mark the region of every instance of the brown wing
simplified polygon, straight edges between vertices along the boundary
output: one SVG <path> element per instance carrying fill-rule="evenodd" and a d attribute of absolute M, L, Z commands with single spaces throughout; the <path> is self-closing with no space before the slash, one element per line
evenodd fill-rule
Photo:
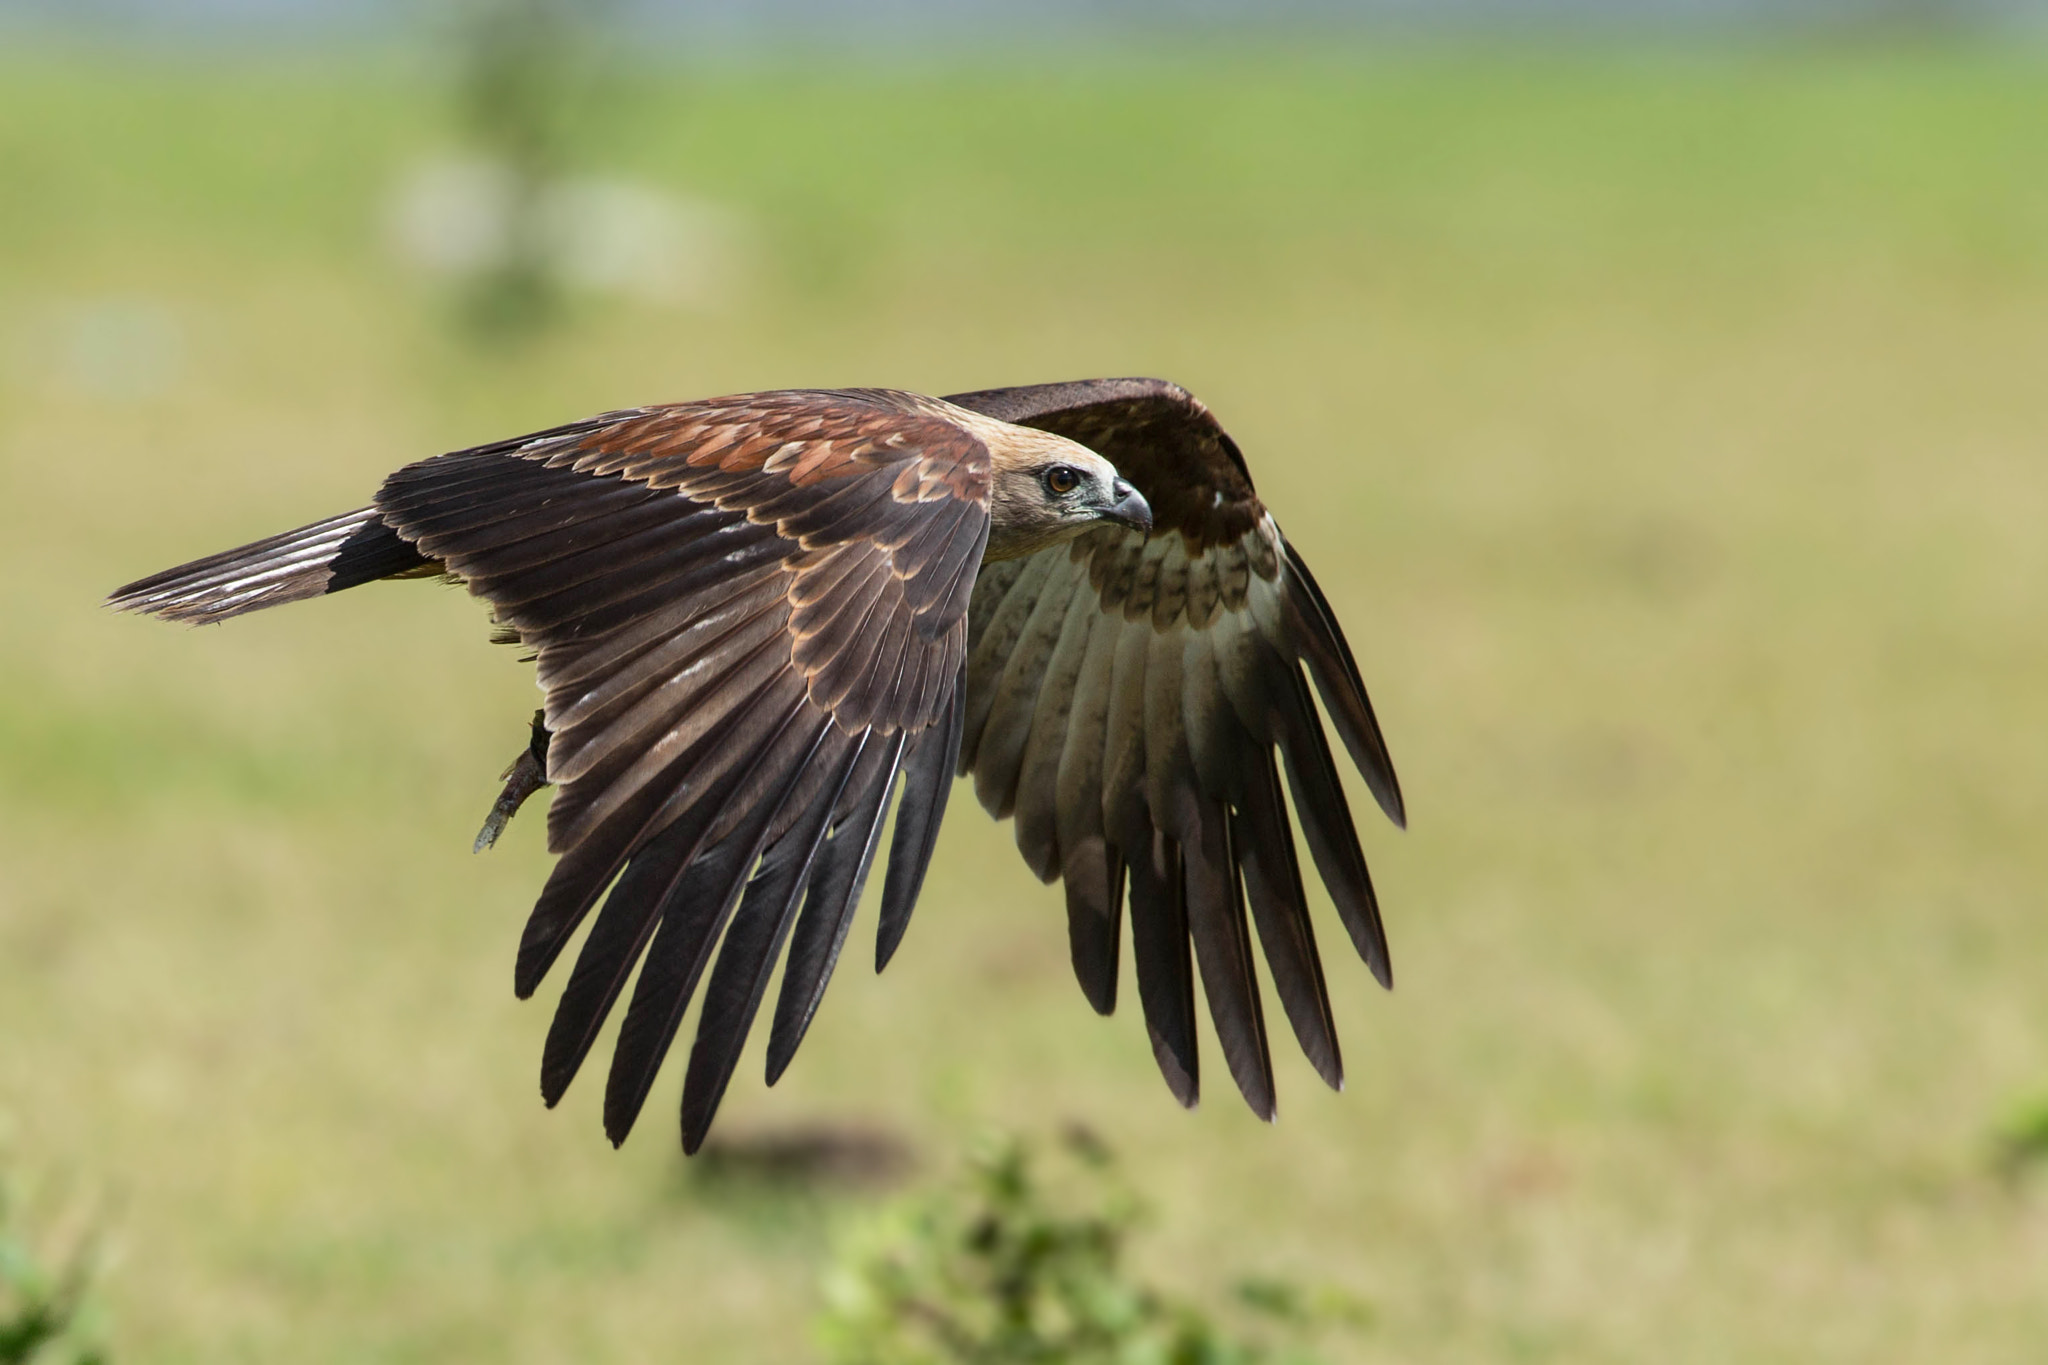
<path fill-rule="evenodd" d="M 1382 921 L 1333 758 L 1309 692 L 1310 677 L 1375 798 L 1397 826 L 1406 820 L 1394 772 L 1348 645 L 1313 578 L 1256 496 L 1237 445 L 1187 391 L 1158 379 L 1088 381 L 950 395 L 950 403 L 1078 440 L 1110 459 L 1153 505 L 1153 536 L 1104 527 L 1070 545 L 985 569 L 973 593 L 962 765 L 991 814 L 1014 817 L 1019 849 L 1042 880 L 1065 880 L 1073 965 L 1090 1002 L 1105 1015 L 1114 1007 L 1122 904 L 1128 886 L 1137 981 L 1155 1056 L 1174 1094 L 1190 1106 L 1198 1096 L 1193 980 L 1196 965 L 1232 1076 L 1256 1113 L 1271 1118 L 1275 1092 L 1247 925 L 1247 903 L 1283 1006 L 1305 1053 L 1332 1087 L 1342 1085 L 1341 1061 L 1281 784 L 1282 767 L 1314 861 L 1360 954 L 1383 985 L 1392 981 Z"/>
<path fill-rule="evenodd" d="M 785 939 L 791 956 L 772 1025 L 768 1079 L 779 1077 L 808 1025 L 843 942 L 899 774 L 904 784 L 881 915 L 884 950 L 900 936 L 929 859 L 958 748 L 968 600 L 988 532 L 989 452 L 924 399 L 881 391 L 767 393 L 615 414 L 593 423 L 424 461 L 394 473 L 377 496 L 376 513 L 421 553 L 456 573 L 536 655 L 548 729 L 547 776 L 560 787 L 548 816 L 549 847 L 561 855 L 524 932 L 515 982 L 529 996 L 601 895 L 604 902 L 569 979 L 546 1044 L 541 1085 L 550 1105 L 564 1093 L 636 964 L 645 956 L 615 1052 L 604 1106 L 607 1134 L 621 1142 L 633 1123 L 723 931 L 685 1081 L 683 1145 L 694 1151 L 708 1129 Z"/>

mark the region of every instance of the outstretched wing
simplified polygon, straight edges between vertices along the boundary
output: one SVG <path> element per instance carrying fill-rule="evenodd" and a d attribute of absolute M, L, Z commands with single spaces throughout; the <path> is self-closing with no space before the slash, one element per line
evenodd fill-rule
<path fill-rule="evenodd" d="M 1341 1060 L 1281 784 L 1282 769 L 1313 860 L 1358 951 L 1384 986 L 1392 977 L 1382 920 L 1333 758 L 1309 692 L 1310 678 L 1378 804 L 1397 825 L 1406 820 L 1395 775 L 1351 652 L 1313 577 L 1256 496 L 1240 451 L 1200 402 L 1167 381 L 1125 378 L 952 394 L 952 404 L 1071 438 L 1108 457 L 1153 506 L 1152 536 L 1105 526 L 1070 544 L 986 568 L 973 591 L 961 768 L 992 815 L 1012 817 L 1024 859 L 1044 881 L 1064 880 L 1074 969 L 1092 1005 L 1107 1015 L 1115 1003 L 1122 904 L 1128 887 L 1137 982 L 1155 1057 L 1173 1093 L 1188 1106 L 1199 1096 L 1193 978 L 1197 965 L 1228 1066 L 1254 1112 L 1272 1118 L 1275 1091 L 1246 915 L 1247 902 L 1283 1007 L 1306 1054 L 1329 1085 L 1341 1086 Z"/>
<path fill-rule="evenodd" d="M 958 750 L 969 597 L 988 533 L 990 454 L 977 439 L 910 394 L 857 391 L 753 395 L 637 411 L 407 466 L 384 483 L 374 510 L 421 554 L 460 576 L 536 656 L 548 730 L 549 846 L 561 855 L 527 924 L 515 975 L 519 995 L 530 995 L 587 914 L 604 899 L 560 1002 L 543 1055 L 542 1087 L 550 1105 L 564 1093 L 642 956 L 604 1100 L 606 1131 L 618 1143 L 632 1126 L 722 932 L 683 1089 L 683 1146 L 694 1151 L 704 1138 L 786 939 L 790 956 L 772 1027 L 768 1079 L 777 1079 L 805 1032 L 842 945 L 899 776 L 903 785 L 881 916 L 884 946 L 900 936 L 927 866 Z"/>

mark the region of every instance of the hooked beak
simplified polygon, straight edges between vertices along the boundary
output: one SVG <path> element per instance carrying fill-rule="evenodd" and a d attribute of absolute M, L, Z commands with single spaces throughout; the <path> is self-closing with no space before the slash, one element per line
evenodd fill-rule
<path fill-rule="evenodd" d="M 1142 495 L 1124 479 L 1118 478 L 1113 482 L 1112 495 L 1117 501 L 1102 514 L 1106 519 L 1134 529 L 1148 535 L 1152 527 L 1152 515 L 1150 506 Z"/>

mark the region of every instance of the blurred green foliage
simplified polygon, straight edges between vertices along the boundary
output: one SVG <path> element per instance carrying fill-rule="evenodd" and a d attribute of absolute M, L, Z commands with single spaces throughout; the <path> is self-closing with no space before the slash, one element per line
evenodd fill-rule
<path fill-rule="evenodd" d="M 53 1257 L 40 1240 L 32 1236 L 19 1212 L 16 1190 L 6 1175 L 0 1173 L 0 1365 L 104 1365 L 106 1358 L 98 1342 L 100 1334 L 91 1292 L 95 1269 L 93 1249 L 88 1242 Z"/>
<path fill-rule="evenodd" d="M 599 82 L 604 49 L 603 28 L 612 6 L 609 0 L 454 0 L 458 115 L 471 146 L 504 179 L 503 248 L 500 257 L 463 284 L 459 316 L 470 336 L 487 343 L 518 343 L 562 321 L 565 306 L 547 206 L 548 191 L 574 167 L 579 117 L 586 114 Z"/>
<path fill-rule="evenodd" d="M 2000 1169 L 2009 1176 L 2018 1176 L 2037 1169 L 2048 1162 L 2048 1094 L 2031 1098 L 2015 1107 L 1999 1127 L 1995 1137 L 1995 1156 Z"/>
<path fill-rule="evenodd" d="M 455 0 L 459 109 L 464 126 L 477 143 L 536 175 L 562 171 L 573 143 L 575 115 L 591 84 L 598 30 L 610 7 L 606 0 Z"/>
<path fill-rule="evenodd" d="M 992 1143 L 974 1157 L 957 1183 L 889 1212 L 849 1238 L 826 1282 L 828 1301 L 821 1332 L 837 1365 L 1261 1365 L 1265 1362 L 1314 1365 L 1305 1343 L 1320 1328 L 1369 1322 L 1364 1304 L 1333 1291 L 1310 1292 L 1279 1278 L 1240 1281 L 1229 1303 L 1206 1310 L 1139 1279 L 1127 1263 L 1128 1242 L 1147 1222 L 1146 1206 L 1124 1180 L 1108 1148 L 1088 1132 L 1070 1130 L 1048 1163 L 1043 1150 L 1016 1138 Z"/>

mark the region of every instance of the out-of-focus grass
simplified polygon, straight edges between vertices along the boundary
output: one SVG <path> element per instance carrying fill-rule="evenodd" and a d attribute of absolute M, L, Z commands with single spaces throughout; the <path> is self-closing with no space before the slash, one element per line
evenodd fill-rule
<path fill-rule="evenodd" d="M 637 77 L 604 138 L 606 164 L 736 206 L 758 236 L 747 292 L 710 315 L 596 305 L 562 340 L 486 365 L 451 345 L 441 303 L 380 255 L 380 197 L 438 134 L 429 91 L 403 68 L 8 59 L 0 112 L 0 1099 L 26 1157 L 105 1186 L 124 1210 L 116 1356 L 152 1360 L 789 1359 L 804 1351 L 813 1262 L 675 1190 L 671 1075 L 631 1145 L 608 1150 L 588 1079 L 551 1115 L 533 1094 L 548 1005 L 510 998 L 510 949 L 546 863 L 531 816 L 488 858 L 466 850 L 533 702 L 526 673 L 459 593 L 398 584 L 196 633 L 101 613 L 98 596 L 138 573 L 364 501 L 384 471 L 419 455 L 619 404 L 781 384 L 884 383 L 940 391 L 1098 373 L 1167 373 L 1213 403 L 1349 627 L 1410 792 L 1412 833 L 1367 829 L 1402 981 L 1386 998 L 1325 928 L 1352 1083 L 1336 1097 L 1287 1057 L 1278 1125 L 1248 1119 L 1219 1073 L 1195 1116 L 1170 1104 L 1133 1014 L 1095 1020 L 1069 979 L 1058 909 L 963 794 L 906 949 L 880 981 L 852 954 L 796 1067 L 771 1093 L 750 1061 L 726 1104 L 725 1125 L 849 1119 L 904 1128 L 940 1158 L 974 1130 L 1078 1116 L 1112 1136 L 1161 1210 L 1158 1279 L 1197 1294 L 1246 1271 L 1343 1283 L 1379 1309 L 1362 1360 L 2014 1361 L 2048 1341 L 2048 1202 L 1987 1170 L 1986 1133 L 2048 1070 L 2048 384 L 2048 73 L 2034 57 L 1878 53 L 1693 57 L 1294 56 L 874 67 L 823 64 Z M 143 379 L 92 358 L 140 327 Z"/>

